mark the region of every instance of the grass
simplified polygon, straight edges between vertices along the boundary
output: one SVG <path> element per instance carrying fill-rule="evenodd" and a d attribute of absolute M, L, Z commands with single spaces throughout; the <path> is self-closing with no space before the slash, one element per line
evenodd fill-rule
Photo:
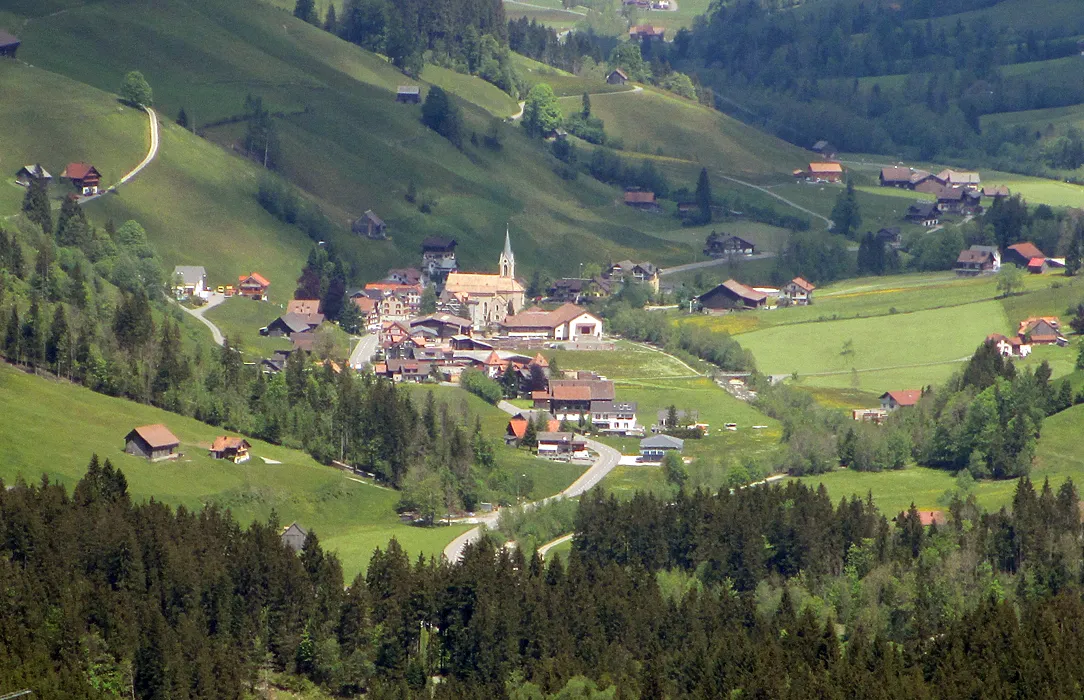
<path fill-rule="evenodd" d="M 250 299 L 241 297 L 234 297 L 205 312 L 205 318 L 214 323 L 232 343 L 239 346 L 245 354 L 250 355 L 250 359 L 268 357 L 276 350 L 293 348 L 290 339 L 261 336 L 258 329 L 266 326 L 284 313 L 284 307 L 271 302 L 256 302 Z"/>
<path fill-rule="evenodd" d="M 631 91 L 631 87 L 618 85 L 611 85 L 600 79 L 585 78 L 534 60 L 520 54 L 512 53 L 512 61 L 522 79 L 532 87 L 536 84 L 543 83 L 550 85 L 556 95 L 560 97 L 571 96 L 582 97 L 583 92 L 588 92 L 593 96 L 600 93 L 610 93 Z"/>
<path fill-rule="evenodd" d="M 452 70 L 433 65 L 427 65 L 421 74 L 422 79 L 481 107 L 497 117 L 507 117 L 517 112 L 519 108 L 515 99 L 495 86 L 472 76 L 459 73 Z"/>
<path fill-rule="evenodd" d="M 211 459 L 205 450 L 220 431 L 211 426 L 155 408 L 99 394 L 66 383 L 30 376 L 6 366 L 0 366 L 0 462 L 0 476 L 9 484 L 20 478 L 36 483 L 43 474 L 71 489 L 82 475 L 93 452 L 124 470 L 134 500 L 156 499 L 170 505 L 198 509 L 210 502 L 229 509 L 239 521 L 266 520 L 274 510 L 283 525 L 295 521 L 318 532 L 325 547 L 340 553 L 348 579 L 365 568 L 373 550 L 395 536 L 411 554 L 436 554 L 465 527 L 422 529 L 400 524 L 393 510 L 399 496 L 395 491 L 356 481 L 342 472 L 319 464 L 301 452 L 253 440 L 253 459 L 241 465 Z M 179 460 L 154 464 L 123 453 L 123 438 L 133 426 L 164 422 L 181 441 Z M 261 457 L 277 460 L 282 464 L 265 464 Z"/>

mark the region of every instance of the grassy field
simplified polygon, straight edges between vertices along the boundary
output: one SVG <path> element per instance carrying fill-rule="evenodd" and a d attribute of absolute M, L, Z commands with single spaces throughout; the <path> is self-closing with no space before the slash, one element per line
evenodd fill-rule
<path fill-rule="evenodd" d="M 593 94 L 631 91 L 629 86 L 611 85 L 600 79 L 594 79 L 584 78 L 526 57 L 520 54 L 512 53 L 512 60 L 521 78 L 528 84 L 532 86 L 539 83 L 549 84 L 557 96 L 581 96 L 585 92 Z"/>
<path fill-rule="evenodd" d="M 495 86 L 477 78 L 434 65 L 427 65 L 421 73 L 422 79 L 481 107 L 495 116 L 506 117 L 513 115 L 518 111 L 518 104 L 512 97 Z"/>
<path fill-rule="evenodd" d="M 295 521 L 318 532 L 324 546 L 340 553 L 348 578 L 364 569 L 374 548 L 385 544 L 394 535 L 411 554 L 436 554 L 465 527 L 425 529 L 401 525 L 393 509 L 399 497 L 396 492 L 356 480 L 342 472 L 316 463 L 304 453 L 253 440 L 253 459 L 241 465 L 211 459 L 206 451 L 219 430 L 203 423 L 143 405 L 97 394 L 76 386 L 26 375 L 5 365 L 0 370 L 0 476 L 9 484 L 19 477 L 34 483 L 44 474 L 71 489 L 84 472 L 92 452 L 109 459 L 125 473 L 134 500 L 154 499 L 196 510 L 211 502 L 230 509 L 241 522 L 267 518 L 274 509 L 283 525 Z M 154 464 L 123 453 L 123 438 L 134 426 L 164 422 L 181 441 L 179 460 Z M 266 465 L 263 456 L 281 463 Z"/>
<path fill-rule="evenodd" d="M 258 329 L 266 326 L 284 313 L 284 307 L 278 304 L 267 302 L 255 302 L 248 298 L 234 297 L 205 312 L 205 317 L 216 325 L 225 336 L 233 343 L 240 346 L 244 353 L 255 358 L 268 357 L 275 350 L 293 348 L 290 339 L 261 336 Z"/>

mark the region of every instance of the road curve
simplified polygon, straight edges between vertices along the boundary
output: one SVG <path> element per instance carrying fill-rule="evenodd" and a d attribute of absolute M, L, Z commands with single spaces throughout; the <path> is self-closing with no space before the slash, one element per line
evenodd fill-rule
<path fill-rule="evenodd" d="M 536 551 L 540 557 L 544 558 L 547 553 L 553 548 L 570 540 L 574 537 L 574 533 L 568 533 L 546 543 L 538 547 Z"/>
<path fill-rule="evenodd" d="M 128 182 L 142 171 L 156 158 L 159 148 L 160 139 L 158 122 L 156 112 L 151 108 L 146 106 L 145 110 L 149 117 L 150 131 L 150 143 L 147 155 L 138 165 L 126 174 L 115 184 L 97 194 L 79 198 L 80 204 L 95 200 L 105 194 L 116 191 L 117 187 Z"/>
<path fill-rule="evenodd" d="M 225 339 L 222 333 L 214 323 L 204 317 L 204 313 L 208 310 L 222 303 L 225 299 L 224 295 L 215 292 L 208 300 L 206 304 L 196 309 L 192 309 L 179 304 L 181 309 L 198 320 L 210 329 L 215 343 L 220 347 L 225 344 Z"/>

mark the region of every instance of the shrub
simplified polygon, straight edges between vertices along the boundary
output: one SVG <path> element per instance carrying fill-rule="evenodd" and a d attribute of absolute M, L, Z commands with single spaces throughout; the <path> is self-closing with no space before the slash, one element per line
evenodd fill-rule
<path fill-rule="evenodd" d="M 461 387 L 488 402 L 495 405 L 500 402 L 503 397 L 503 392 L 499 383 L 488 377 L 482 371 L 467 369 L 461 374 L 460 383 Z"/>

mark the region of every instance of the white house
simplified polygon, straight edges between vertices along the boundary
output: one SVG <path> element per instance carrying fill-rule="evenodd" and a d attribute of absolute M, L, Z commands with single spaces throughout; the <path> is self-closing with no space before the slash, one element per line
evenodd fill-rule
<path fill-rule="evenodd" d="M 881 408 L 886 411 L 893 411 L 901 407 L 906 407 L 915 405 L 921 397 L 921 390 L 902 390 L 898 391 L 889 391 L 880 396 Z"/>
<path fill-rule="evenodd" d="M 799 305 L 807 305 L 812 303 L 813 292 L 816 288 L 813 284 L 800 277 L 797 277 L 782 287 L 781 291 L 784 296 L 789 299 L 792 304 Z"/>
<path fill-rule="evenodd" d="M 174 268 L 173 277 L 174 293 L 177 298 L 194 297 L 205 298 L 210 292 L 207 283 L 206 272 L 204 266 L 189 266 L 179 265 Z"/>
<path fill-rule="evenodd" d="M 585 439 L 570 432 L 539 432 L 537 436 L 537 456 L 553 459 L 587 458 L 589 456 Z"/>
<path fill-rule="evenodd" d="M 536 307 L 505 318 L 500 324 L 504 332 L 510 337 L 521 338 L 548 339 L 561 341 L 601 340 L 603 323 L 600 319 L 584 309 L 571 303 L 567 303 L 552 311 L 544 311 Z"/>
<path fill-rule="evenodd" d="M 626 434 L 643 434 L 643 427 L 638 424 L 636 413 L 638 405 L 634 402 L 600 401 L 591 401 L 591 417 L 593 427 L 600 432 Z"/>

